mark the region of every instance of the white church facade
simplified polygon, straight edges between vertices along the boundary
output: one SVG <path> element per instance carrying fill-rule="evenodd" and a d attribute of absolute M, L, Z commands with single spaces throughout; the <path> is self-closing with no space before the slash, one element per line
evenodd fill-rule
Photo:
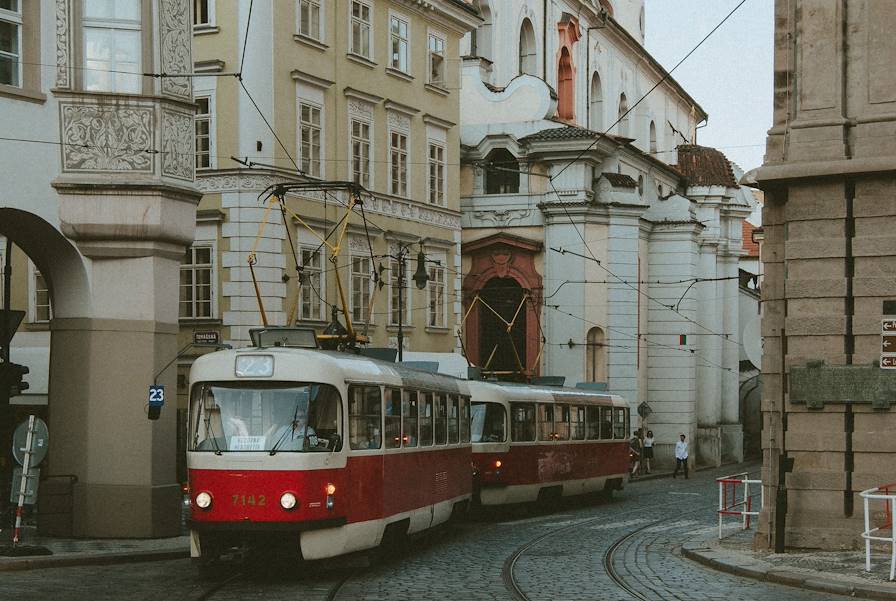
<path fill-rule="evenodd" d="M 461 182 L 464 351 L 488 375 L 509 379 L 563 376 L 566 385 L 603 387 L 626 398 L 633 410 L 642 407 L 647 418 L 631 423 L 655 431 L 658 460 L 670 460 L 679 433 L 688 435 L 696 462 L 711 465 L 743 458 L 743 439 L 738 396 L 740 341 L 738 306 L 738 262 L 742 252 L 742 221 L 749 212 L 723 153 L 696 144 L 696 129 L 708 118 L 705 112 L 644 48 L 644 0 L 563 0 L 547 3 L 531 0 L 476 0 L 485 24 L 464 39 L 461 90 Z"/>

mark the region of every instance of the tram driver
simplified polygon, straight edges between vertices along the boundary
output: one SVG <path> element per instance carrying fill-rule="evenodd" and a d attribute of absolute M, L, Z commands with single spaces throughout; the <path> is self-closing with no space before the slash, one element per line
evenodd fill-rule
<path fill-rule="evenodd" d="M 303 450 L 307 447 L 312 448 L 317 447 L 320 442 L 314 428 L 308 424 L 307 403 L 299 400 L 293 404 L 284 402 L 274 403 L 271 411 L 272 423 L 265 434 L 268 449 L 273 451 L 280 450 Z"/>

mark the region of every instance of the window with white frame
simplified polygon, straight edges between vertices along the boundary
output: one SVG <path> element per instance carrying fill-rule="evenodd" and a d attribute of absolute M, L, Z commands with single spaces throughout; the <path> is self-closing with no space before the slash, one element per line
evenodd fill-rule
<path fill-rule="evenodd" d="M 321 320 L 325 318 L 324 312 L 325 306 L 325 279 L 322 264 L 322 256 L 320 246 L 316 247 L 302 247 L 301 252 L 301 262 L 302 272 L 299 278 L 300 312 L 300 319 L 307 320 Z"/>
<path fill-rule="evenodd" d="M 194 26 L 207 26 L 212 25 L 213 21 L 211 13 L 212 4 L 215 0 L 193 0 L 193 6 L 194 10 L 193 15 L 193 22 Z"/>
<path fill-rule="evenodd" d="M 428 58 L 429 70 L 428 83 L 443 86 L 445 83 L 445 40 L 440 36 L 430 33 L 428 37 Z"/>
<path fill-rule="evenodd" d="M 358 323 L 366 322 L 370 313 L 370 305 L 372 289 L 372 279 L 371 258 L 364 256 L 351 256 L 350 284 L 350 289 L 352 321 Z"/>
<path fill-rule="evenodd" d="M 365 187 L 370 187 L 370 157 L 371 135 L 371 123 L 357 119 L 351 119 L 352 177 L 352 181 Z"/>
<path fill-rule="evenodd" d="M 409 26 L 407 21 L 401 17 L 396 15 L 390 15 L 390 65 L 392 68 L 406 73 L 409 72 Z"/>
<path fill-rule="evenodd" d="M 428 298 L 428 317 L 427 326 L 432 327 L 442 328 L 446 327 L 446 310 L 447 306 L 445 300 L 446 283 L 445 280 L 445 268 L 441 265 L 429 265 Z"/>
<path fill-rule="evenodd" d="M 48 323 L 52 318 L 52 310 L 48 286 L 44 277 L 36 267 L 32 265 L 32 270 L 30 304 L 31 323 Z"/>
<path fill-rule="evenodd" d="M 213 275 L 213 247 L 209 245 L 196 245 L 187 249 L 185 256 L 180 269 L 180 319 L 208 319 L 214 317 Z"/>
<path fill-rule="evenodd" d="M 391 168 L 390 187 L 390 193 L 396 195 L 406 197 L 408 193 L 408 171 L 407 167 L 408 159 L 408 134 L 394 130 L 390 132 L 390 164 Z"/>
<path fill-rule="evenodd" d="M 0 0 L 0 84 L 18 87 L 22 87 L 22 13 L 21 0 Z"/>
<path fill-rule="evenodd" d="M 321 134 L 322 124 L 320 107 L 306 102 L 300 102 L 300 169 L 308 176 L 321 177 Z"/>
<path fill-rule="evenodd" d="M 196 113 L 194 117 L 195 125 L 196 148 L 195 169 L 212 168 L 211 128 L 211 102 L 209 97 L 196 96 L 195 100 L 197 107 Z"/>
<path fill-rule="evenodd" d="M 445 206 L 445 147 L 441 144 L 429 140 L 428 146 L 429 148 L 429 156 L 428 165 L 429 169 L 428 186 L 428 197 L 430 203 L 441 206 Z"/>
<path fill-rule="evenodd" d="M 405 326 L 411 324 L 411 313 L 412 291 L 408 283 L 407 262 L 405 265 L 404 281 L 401 287 L 399 285 L 399 272 L 400 266 L 399 261 L 392 259 L 390 262 L 390 297 L 389 320 L 390 325 L 398 325 L 400 316 L 402 312 L 401 323 Z M 403 306 L 403 311 L 399 312 L 400 287 L 404 289 L 405 296 L 402 300 Z"/>
<path fill-rule="evenodd" d="M 372 31 L 372 12 L 370 3 L 360 0 L 351 0 L 351 44 L 350 49 L 351 53 L 359 55 L 369 59 L 372 57 L 371 37 Z"/>
<path fill-rule="evenodd" d="M 321 26 L 322 22 L 322 0 L 299 0 L 299 34 L 318 40 L 322 39 L 323 35 Z"/>
<path fill-rule="evenodd" d="M 82 17 L 83 53 L 83 85 L 85 90 L 126 93 L 139 93 L 141 80 L 141 18 L 142 2 L 138 0 L 84 0 Z"/>

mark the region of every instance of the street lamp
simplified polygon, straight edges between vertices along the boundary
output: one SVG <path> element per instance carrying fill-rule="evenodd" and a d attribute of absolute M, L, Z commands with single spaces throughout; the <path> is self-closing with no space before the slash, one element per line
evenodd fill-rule
<path fill-rule="evenodd" d="M 406 264 L 407 258 L 410 252 L 410 246 L 399 242 L 397 255 L 386 255 L 398 263 L 398 275 L 397 279 L 398 297 L 398 330 L 397 335 L 398 357 L 400 363 L 403 359 L 403 341 L 404 337 L 403 328 L 404 297 Z M 429 280 L 429 276 L 426 267 L 426 258 L 422 248 L 422 241 L 421 248 L 417 256 L 417 268 L 412 278 L 417 289 L 421 290 L 425 289 Z M 380 285 L 385 285 L 381 278 Z"/>

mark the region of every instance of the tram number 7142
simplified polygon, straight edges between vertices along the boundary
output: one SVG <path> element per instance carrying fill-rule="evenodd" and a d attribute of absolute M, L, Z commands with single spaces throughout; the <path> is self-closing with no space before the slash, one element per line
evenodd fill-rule
<path fill-rule="evenodd" d="M 232 504 L 235 506 L 266 506 L 266 499 L 265 495 L 259 495 L 256 499 L 255 495 L 236 495 L 232 495 Z"/>

